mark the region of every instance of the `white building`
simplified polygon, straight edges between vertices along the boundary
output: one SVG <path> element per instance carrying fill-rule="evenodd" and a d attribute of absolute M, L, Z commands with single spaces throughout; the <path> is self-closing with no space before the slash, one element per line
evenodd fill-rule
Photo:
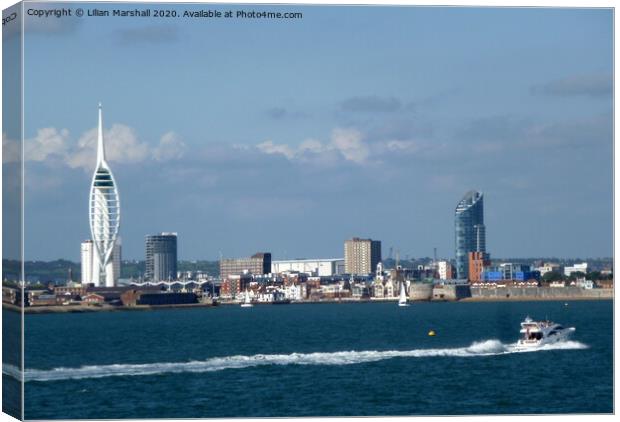
<path fill-rule="evenodd" d="M 588 264 L 585 262 L 582 263 L 573 265 L 573 266 L 564 268 L 564 275 L 569 277 L 572 273 L 577 272 L 587 273 L 587 270 Z"/>
<path fill-rule="evenodd" d="M 437 268 L 438 274 L 440 279 L 445 280 L 454 278 L 454 272 L 452 264 L 448 261 L 438 261 L 437 264 Z"/>
<path fill-rule="evenodd" d="M 94 247 L 93 243 L 90 239 L 81 243 L 81 282 L 83 285 L 87 284 L 92 283 L 92 275 L 94 263 L 94 253 L 93 255 Z"/>
<path fill-rule="evenodd" d="M 93 261 L 92 282 L 97 286 L 104 286 L 111 287 L 115 284 L 113 256 L 120 225 L 120 199 L 112 171 L 106 161 L 103 140 L 103 129 L 101 104 L 99 104 L 98 138 L 97 143 L 97 158 L 95 170 L 92 180 L 89 201 L 89 217 L 92 240 L 94 245 L 93 253 L 96 257 Z"/>
<path fill-rule="evenodd" d="M 287 272 L 296 272 L 308 274 L 310 276 L 331 276 L 341 274 L 344 272 L 344 258 L 336 258 L 334 259 L 309 259 L 287 260 L 282 260 L 272 261 L 271 266 L 271 270 L 272 274 L 275 274 Z"/>
<path fill-rule="evenodd" d="M 284 293 L 284 298 L 290 300 L 295 301 L 299 301 L 304 299 L 306 295 L 306 285 L 290 285 L 283 288 Z"/>
<path fill-rule="evenodd" d="M 556 263 L 545 263 L 541 266 L 534 269 L 540 272 L 541 277 L 545 275 L 546 273 L 555 272 L 560 272 L 560 265 Z"/>
<path fill-rule="evenodd" d="M 81 283 L 86 284 L 93 283 L 97 287 L 105 285 L 99 282 L 99 278 L 96 275 L 95 271 L 98 266 L 98 254 L 96 253 L 93 241 L 89 239 L 85 241 L 81 244 Z M 122 248 L 120 238 L 117 238 L 113 248 L 111 265 L 112 269 L 112 279 L 109 284 L 107 278 L 106 280 L 105 286 L 116 286 L 120 277 L 121 270 Z"/>

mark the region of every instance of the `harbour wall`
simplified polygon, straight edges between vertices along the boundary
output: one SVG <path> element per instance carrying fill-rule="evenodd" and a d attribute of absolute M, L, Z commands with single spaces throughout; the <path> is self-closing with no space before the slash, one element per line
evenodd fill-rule
<path fill-rule="evenodd" d="M 505 287 L 489 288 L 471 287 L 467 285 L 433 285 L 429 283 L 412 283 L 409 288 L 409 299 L 416 301 L 427 301 L 484 300 L 494 301 L 503 300 L 579 300 L 614 299 L 614 289 L 583 289 L 575 286 L 561 287 Z"/>
<path fill-rule="evenodd" d="M 409 287 L 409 299 L 416 301 L 427 301 L 432 299 L 433 293 L 433 285 L 430 283 L 411 283 Z"/>
<path fill-rule="evenodd" d="M 472 296 L 471 290 L 469 285 L 455 285 L 447 284 L 445 285 L 434 285 L 432 292 L 432 300 L 445 301 L 451 301 L 464 299 Z"/>
<path fill-rule="evenodd" d="M 536 300 L 556 300 L 587 299 L 613 299 L 614 296 L 613 289 L 583 289 L 579 287 L 570 286 L 566 287 L 509 287 L 487 288 L 471 287 L 471 298 L 485 300 L 507 300 L 511 299 Z"/>

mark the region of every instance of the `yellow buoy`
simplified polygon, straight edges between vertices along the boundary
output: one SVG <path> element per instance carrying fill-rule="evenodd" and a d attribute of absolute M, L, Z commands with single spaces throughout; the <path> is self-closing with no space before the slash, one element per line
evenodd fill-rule
<path fill-rule="evenodd" d="M 436 334 L 434 330 L 430 330 L 428 333 L 428 336 L 435 336 Z"/>

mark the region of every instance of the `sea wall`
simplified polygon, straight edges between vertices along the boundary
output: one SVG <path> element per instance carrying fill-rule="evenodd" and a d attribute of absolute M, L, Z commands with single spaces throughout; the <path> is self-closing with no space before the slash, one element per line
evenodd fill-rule
<path fill-rule="evenodd" d="M 427 301 L 432 299 L 433 293 L 433 284 L 429 283 L 411 283 L 409 287 L 409 296 L 410 300 L 419 301 Z"/>
<path fill-rule="evenodd" d="M 435 285 L 432 290 L 432 300 L 447 300 L 445 301 L 459 300 L 471 297 L 472 293 L 469 285 L 452 285 L 448 284 L 446 285 Z"/>
<path fill-rule="evenodd" d="M 471 287 L 471 297 L 474 299 L 486 299 L 490 300 L 507 299 L 543 299 L 541 300 L 550 299 L 613 299 L 613 289 L 583 289 L 572 285 L 567 287 L 509 287 L 487 288 Z"/>

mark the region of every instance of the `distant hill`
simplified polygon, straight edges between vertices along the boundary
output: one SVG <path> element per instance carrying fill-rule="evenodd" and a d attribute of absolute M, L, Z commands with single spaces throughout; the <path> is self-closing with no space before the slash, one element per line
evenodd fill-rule
<path fill-rule="evenodd" d="M 52 261 L 27 261 L 23 264 L 26 275 L 26 281 L 33 283 L 39 282 L 44 283 L 50 282 L 63 283 L 69 279 L 69 270 L 71 270 L 71 277 L 73 281 L 79 281 L 81 278 L 81 264 L 67 260 L 61 259 Z M 199 261 L 178 261 L 178 271 L 203 271 L 210 275 L 219 276 L 219 261 L 210 261 L 203 260 Z M 127 260 L 121 262 L 121 278 L 137 278 L 143 276 L 145 271 L 145 261 L 133 261 Z M 2 269 L 2 280 L 18 280 L 20 271 L 20 262 L 16 260 L 3 260 Z"/>

